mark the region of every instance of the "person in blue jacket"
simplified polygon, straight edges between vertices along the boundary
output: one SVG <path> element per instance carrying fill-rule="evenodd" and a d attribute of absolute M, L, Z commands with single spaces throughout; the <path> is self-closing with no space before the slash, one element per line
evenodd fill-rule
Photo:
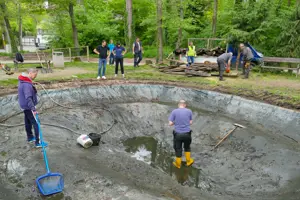
<path fill-rule="evenodd" d="M 122 47 L 120 43 L 117 43 L 117 46 L 114 48 L 113 53 L 115 57 L 116 61 L 115 70 L 115 77 L 117 77 L 118 73 L 119 63 L 120 65 L 121 71 L 123 79 L 124 77 L 125 79 L 124 70 L 123 61 L 123 57 L 126 52 L 126 50 L 123 46 Z"/>
<path fill-rule="evenodd" d="M 113 40 L 110 40 L 110 44 L 109 42 L 108 46 L 110 53 L 109 61 L 109 65 L 112 65 L 110 66 L 114 65 L 115 59 L 113 52 L 113 51 L 115 47 L 114 42 L 113 44 Z"/>
<path fill-rule="evenodd" d="M 37 91 L 32 82 L 36 77 L 38 73 L 38 69 L 36 69 L 31 68 L 26 71 L 29 73 L 21 73 L 23 74 L 18 77 L 19 82 L 18 85 L 18 101 L 20 106 L 24 113 L 25 117 L 24 116 L 25 122 L 25 128 L 27 135 L 27 141 L 30 142 L 35 142 L 35 144 L 36 148 L 40 148 L 42 147 L 39 136 L 39 131 L 37 123 L 35 119 L 35 115 L 37 114 L 36 106 L 38 103 L 37 95 Z M 35 136 L 33 136 L 32 129 L 33 126 L 34 130 Z M 47 146 L 47 143 L 44 142 L 44 146 Z"/>

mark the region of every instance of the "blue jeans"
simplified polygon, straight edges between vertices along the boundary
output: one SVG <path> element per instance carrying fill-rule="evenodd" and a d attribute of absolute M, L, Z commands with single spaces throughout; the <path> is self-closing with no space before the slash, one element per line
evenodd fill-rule
<path fill-rule="evenodd" d="M 107 59 L 105 59 L 99 58 L 98 74 L 98 76 L 101 76 L 101 70 L 102 72 L 102 77 L 103 76 L 105 76 L 106 69 Z M 102 66 L 103 68 L 103 72 L 102 70 Z"/>
<path fill-rule="evenodd" d="M 112 52 L 111 52 L 109 60 L 109 64 L 112 65 L 114 64 L 115 58 L 115 57 Z"/>
<path fill-rule="evenodd" d="M 194 62 L 194 56 L 188 56 L 187 60 L 189 64 L 193 64 Z"/>
<path fill-rule="evenodd" d="M 137 67 L 141 61 L 142 59 L 142 53 L 140 50 L 139 52 L 135 52 L 134 57 L 134 67 Z"/>

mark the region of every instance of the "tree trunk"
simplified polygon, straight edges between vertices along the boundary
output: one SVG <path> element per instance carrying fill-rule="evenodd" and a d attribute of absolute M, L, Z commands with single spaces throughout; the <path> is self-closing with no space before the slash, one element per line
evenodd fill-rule
<path fill-rule="evenodd" d="M 78 33 L 75 21 L 74 12 L 74 6 L 72 2 L 70 2 L 69 5 L 69 14 L 71 21 L 72 26 L 73 40 L 75 48 L 79 48 L 78 35 Z"/>
<path fill-rule="evenodd" d="M 157 59 L 158 63 L 162 63 L 163 61 L 163 38 L 162 21 L 162 0 L 157 0 L 157 34 L 158 48 L 158 52 Z"/>
<path fill-rule="evenodd" d="M 213 17 L 212 22 L 213 20 L 212 25 L 212 33 L 213 37 L 216 37 L 216 31 L 217 21 L 218 7 L 218 0 L 214 0 L 214 10 Z"/>
<path fill-rule="evenodd" d="M 4 2 L 2 2 L 1 4 L 0 2 L 0 7 L 3 14 L 3 16 L 6 28 L 7 28 L 8 34 L 10 41 L 11 49 L 12 53 L 14 53 L 18 52 L 18 50 L 14 36 L 10 24 L 7 14 L 7 8 Z"/>
<path fill-rule="evenodd" d="M 288 0 L 288 7 L 292 6 L 291 5 L 291 0 Z"/>
<path fill-rule="evenodd" d="M 23 51 L 22 36 L 23 35 L 22 28 L 22 23 L 21 8 L 21 3 L 19 3 L 18 6 L 18 11 L 19 17 L 18 21 L 19 25 L 19 41 L 20 51 Z"/>
<path fill-rule="evenodd" d="M 181 25 L 184 17 L 183 12 L 182 0 L 180 0 L 180 19 L 181 21 L 180 26 L 178 30 L 178 39 L 176 45 L 176 49 L 180 48 L 182 41 L 182 29 Z"/>
<path fill-rule="evenodd" d="M 132 44 L 132 0 L 126 0 L 126 8 L 127 24 L 127 29 L 126 36 L 127 34 L 126 41 L 127 49 L 130 51 L 132 47 L 131 48 Z"/>
<path fill-rule="evenodd" d="M 5 45 L 7 44 L 11 44 L 11 42 L 8 29 L 7 28 L 6 23 L 3 19 L 3 23 L 4 33 Z M 5 48 L 5 46 L 3 47 Z"/>

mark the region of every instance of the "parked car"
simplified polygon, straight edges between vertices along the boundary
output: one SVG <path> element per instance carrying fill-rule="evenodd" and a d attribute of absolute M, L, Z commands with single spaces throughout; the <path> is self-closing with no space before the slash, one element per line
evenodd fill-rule
<path fill-rule="evenodd" d="M 38 49 L 41 50 L 45 50 L 50 49 L 50 46 L 47 44 L 42 43 L 38 45 Z"/>

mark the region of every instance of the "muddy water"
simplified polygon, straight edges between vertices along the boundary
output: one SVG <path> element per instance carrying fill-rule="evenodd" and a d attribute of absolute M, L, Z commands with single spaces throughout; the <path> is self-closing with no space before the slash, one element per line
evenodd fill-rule
<path fill-rule="evenodd" d="M 286 197 L 298 199 L 297 189 L 299 185 L 300 157 L 299 146 L 292 140 L 283 136 L 271 134 L 258 125 L 246 121 L 233 119 L 219 114 L 192 108 L 194 116 L 192 154 L 195 160 L 193 167 L 185 168 L 178 170 L 173 168 L 171 164 L 174 155 L 172 147 L 172 130 L 167 123 L 168 114 L 175 108 L 177 104 L 139 103 L 120 103 L 103 105 L 112 111 L 115 116 L 111 116 L 109 112 L 86 105 L 71 109 L 54 107 L 43 112 L 40 117 L 42 122 L 65 126 L 81 133 L 101 132 L 117 122 L 111 131 L 102 136 L 102 145 L 88 149 L 82 148 L 76 144 L 77 135 L 67 130 L 42 125 L 45 139 L 49 144 L 48 150 L 50 167 L 54 172 L 58 171 L 64 175 L 65 183 L 64 193 L 48 198 L 57 199 L 153 199 L 278 199 Z M 16 195 L 18 199 L 41 199 L 34 183 L 35 178 L 45 173 L 42 155 L 40 150 L 32 150 L 30 146 L 25 143 L 25 135 L 23 127 L 17 127 L 8 129 L 0 128 L 2 135 L 0 149 L 1 179 L 6 188 L 0 190 L 8 195 Z M 234 123 L 245 125 L 246 129 L 238 129 L 216 150 L 211 149 L 226 133 L 234 128 Z M 22 122 L 23 116 L 19 115 L 10 119 L 5 123 L 14 124 Z"/>
<path fill-rule="evenodd" d="M 133 158 L 137 158 L 136 159 L 151 165 L 152 167 L 157 168 L 163 171 L 176 179 L 179 184 L 199 188 L 200 169 L 193 167 L 186 167 L 184 160 L 182 163 L 182 168 L 180 169 L 175 168 L 172 164 L 173 160 L 173 154 L 163 147 L 161 141 L 160 143 L 152 137 L 135 137 L 125 140 L 123 143 L 126 148 L 125 151 L 131 153 Z"/>

